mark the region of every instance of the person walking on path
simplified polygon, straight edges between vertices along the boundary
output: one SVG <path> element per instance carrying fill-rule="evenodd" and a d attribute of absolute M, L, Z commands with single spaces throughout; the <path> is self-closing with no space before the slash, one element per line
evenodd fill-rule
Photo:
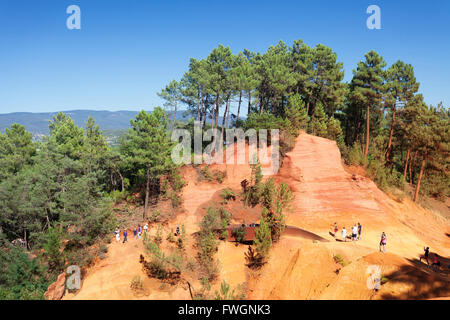
<path fill-rule="evenodd" d="M 176 225 L 176 235 L 179 236 L 180 234 L 180 230 L 179 225 Z"/>
<path fill-rule="evenodd" d="M 123 243 L 127 242 L 127 237 L 128 233 L 127 235 L 127 229 L 124 229 L 123 233 L 123 237 L 124 237 Z"/>
<path fill-rule="evenodd" d="M 137 237 L 137 231 L 136 227 L 134 227 L 133 233 L 134 235 L 135 240 Z"/>
<path fill-rule="evenodd" d="M 337 224 L 335 221 L 334 226 L 334 237 L 336 238 L 338 230 Z"/>
<path fill-rule="evenodd" d="M 380 253 L 382 250 L 385 254 L 386 250 L 386 244 L 387 240 L 386 239 L 386 235 L 384 231 L 381 236 L 380 245 Z"/>
<path fill-rule="evenodd" d="M 117 228 L 115 233 L 116 237 L 116 240 L 119 244 L 120 240 L 120 230 Z"/>
<path fill-rule="evenodd" d="M 426 259 L 424 260 L 426 261 L 428 266 L 429 266 L 429 259 L 428 261 L 429 255 L 429 247 L 425 247 L 427 248 L 424 248 L 424 255 L 420 257 L 420 261 L 421 263 L 422 259 Z"/>
<path fill-rule="evenodd" d="M 435 252 L 433 261 L 432 266 L 432 267 L 438 270 L 440 269 L 440 266 L 441 264 L 438 258 L 438 256 Z"/>
<path fill-rule="evenodd" d="M 360 223 L 358 221 L 358 240 L 361 240 L 362 227 Z"/>
<path fill-rule="evenodd" d="M 144 234 L 147 234 L 148 230 L 148 226 L 147 222 L 144 226 Z"/>
<path fill-rule="evenodd" d="M 138 224 L 138 238 L 141 239 L 142 231 L 140 224 L 139 226 Z"/>
<path fill-rule="evenodd" d="M 346 241 L 346 234 L 347 232 L 345 227 L 343 227 L 342 232 L 342 239 L 345 243 Z"/>
<path fill-rule="evenodd" d="M 356 224 L 355 224 L 352 229 L 352 241 L 356 241 L 357 239 L 357 228 Z"/>

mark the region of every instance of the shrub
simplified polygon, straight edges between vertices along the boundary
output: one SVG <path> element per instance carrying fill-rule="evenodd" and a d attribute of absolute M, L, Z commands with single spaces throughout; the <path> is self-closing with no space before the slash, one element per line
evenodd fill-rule
<path fill-rule="evenodd" d="M 260 218 L 260 224 L 259 228 L 256 229 L 254 243 L 256 250 L 257 254 L 261 257 L 261 260 L 264 260 L 267 256 L 269 252 L 272 242 L 271 231 L 268 224 L 267 223 L 263 217 L 261 220 Z"/>
<path fill-rule="evenodd" d="M 307 126 L 308 120 L 308 116 L 306 110 L 305 103 L 298 94 L 289 96 L 288 105 L 285 109 L 285 116 L 290 122 L 292 128 L 291 132 L 295 132 L 293 136 L 297 136 L 300 129 L 304 130 Z"/>
<path fill-rule="evenodd" d="M 223 182 L 226 177 L 226 171 L 222 171 L 216 170 L 213 172 L 214 178 L 215 180 L 220 183 L 224 183 Z"/>
<path fill-rule="evenodd" d="M 236 195 L 232 189 L 231 188 L 227 188 L 222 190 L 220 195 L 225 201 L 232 200 L 230 199 L 236 200 Z"/>
<path fill-rule="evenodd" d="M 144 290 L 144 286 L 143 281 L 139 275 L 133 277 L 130 284 L 130 288 L 135 291 L 142 291 Z"/>
<path fill-rule="evenodd" d="M 350 262 L 346 261 L 341 254 L 338 254 L 333 257 L 335 262 L 339 264 L 343 267 L 347 266 Z"/>
<path fill-rule="evenodd" d="M 159 222 L 160 220 L 161 214 L 159 210 L 153 210 L 155 211 L 151 212 L 150 216 L 148 218 L 150 223 Z"/>
<path fill-rule="evenodd" d="M 170 191 L 169 193 L 169 197 L 171 201 L 171 203 L 173 208 L 178 208 L 181 204 L 181 198 L 178 194 L 173 191 Z"/>
<path fill-rule="evenodd" d="M 156 234 L 154 238 L 154 242 L 159 246 L 162 242 L 162 240 L 163 228 L 161 224 L 159 224 L 157 225 Z"/>
<path fill-rule="evenodd" d="M 335 117 L 331 117 L 328 119 L 327 126 L 327 131 L 326 138 L 337 141 L 338 143 L 342 143 L 343 139 L 343 134 L 339 120 L 334 118 Z"/>
<path fill-rule="evenodd" d="M 347 164 L 352 165 L 359 165 L 363 164 L 363 154 L 361 146 L 359 143 L 355 142 L 348 152 L 348 158 L 344 160 L 346 160 Z"/>
<path fill-rule="evenodd" d="M 21 248 L 17 247 L 13 247 L 8 250 L 0 249 L 0 300 L 14 300 L 23 299 L 30 300 L 45 299 L 44 294 L 53 279 L 49 277 L 48 271 L 44 264 L 37 258 L 32 258 Z"/>
<path fill-rule="evenodd" d="M 53 271 L 60 272 L 64 267 L 64 257 L 61 251 L 62 247 L 62 235 L 57 229 L 53 228 L 48 228 L 48 232 L 45 236 L 45 242 L 43 246 L 44 251 L 44 255 L 47 259 L 50 270 Z"/>
<path fill-rule="evenodd" d="M 237 242 L 242 243 L 243 243 L 246 235 L 246 228 L 243 226 L 239 226 L 241 227 L 234 228 L 232 231 L 232 235 L 236 240 Z"/>
<path fill-rule="evenodd" d="M 203 176 L 205 180 L 209 181 L 213 181 L 214 178 L 208 165 L 205 165 L 201 170 Z"/>

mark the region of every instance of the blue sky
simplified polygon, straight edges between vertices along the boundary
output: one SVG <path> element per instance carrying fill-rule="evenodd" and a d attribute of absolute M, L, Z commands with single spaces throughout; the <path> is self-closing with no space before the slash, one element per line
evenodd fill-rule
<path fill-rule="evenodd" d="M 156 93 L 172 79 L 179 79 L 186 70 L 190 57 L 203 58 L 218 44 L 228 45 L 235 53 L 246 48 L 250 50 L 264 52 L 268 46 L 282 40 L 290 45 L 293 40 L 301 38 L 310 46 L 320 43 L 330 46 L 338 55 L 338 59 L 344 63 L 345 80 L 350 80 L 356 64 L 371 49 L 377 50 L 390 65 L 399 59 L 412 64 L 426 101 L 433 104 L 443 101 L 446 106 L 450 106 L 450 0 L 427 1 L 381 0 L 330 1 L 236 0 L 208 1 L 186 0 L 181 1 L 143 0 L 41 0 L 37 1 L 19 0 L 0 0 L 0 113 L 19 112 L 41 112 L 76 109 L 115 110 L 130 110 L 149 109 L 162 104 Z M 66 8 L 74 3 L 81 8 L 81 30 L 67 30 L 66 25 Z M 366 26 L 366 8 L 374 3 L 381 8 L 381 30 L 369 30 Z"/>

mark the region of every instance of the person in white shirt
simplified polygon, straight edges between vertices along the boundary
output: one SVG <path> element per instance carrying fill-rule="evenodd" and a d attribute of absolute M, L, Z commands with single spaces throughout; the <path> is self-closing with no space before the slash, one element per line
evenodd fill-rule
<path fill-rule="evenodd" d="M 119 242 L 120 242 L 120 230 L 118 229 L 116 229 L 116 241 Z"/>
<path fill-rule="evenodd" d="M 342 238 L 345 243 L 346 241 L 346 234 L 347 232 L 345 227 L 343 227 L 342 232 Z"/>
<path fill-rule="evenodd" d="M 144 226 L 144 232 L 146 235 L 148 230 L 148 226 L 147 222 Z"/>
<path fill-rule="evenodd" d="M 356 224 L 355 224 L 352 229 L 352 241 L 356 241 L 357 239 L 357 228 Z"/>

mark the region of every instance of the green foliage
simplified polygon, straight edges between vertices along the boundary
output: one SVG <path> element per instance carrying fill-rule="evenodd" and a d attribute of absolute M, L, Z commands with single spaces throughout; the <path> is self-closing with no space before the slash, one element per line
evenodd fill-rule
<path fill-rule="evenodd" d="M 53 279 L 49 277 L 46 267 L 36 258 L 31 258 L 28 253 L 17 247 L 12 247 L 8 249 L 0 249 L 0 300 L 43 300 L 45 291 Z"/>
<path fill-rule="evenodd" d="M 216 295 L 215 300 L 241 300 L 245 298 L 245 294 L 242 292 L 238 293 L 237 294 L 235 289 L 231 290 L 230 286 L 224 279 L 221 284 L 220 291 L 216 290 L 215 295 Z"/>
<path fill-rule="evenodd" d="M 36 152 L 36 147 L 32 140 L 32 134 L 26 131 L 26 128 L 16 123 L 9 128 L 4 129 L 6 134 L 0 133 L 0 182 L 10 175 L 18 173 L 24 167 L 32 164 L 32 158 Z"/>
<path fill-rule="evenodd" d="M 285 117 L 289 120 L 291 127 L 291 131 L 294 136 L 298 136 L 298 130 L 305 130 L 307 127 L 308 119 L 307 110 L 306 112 L 305 102 L 301 98 L 300 94 L 296 94 L 289 97 L 288 101 L 288 105 L 285 109 Z"/>
<path fill-rule="evenodd" d="M 45 237 L 45 243 L 43 244 L 44 254 L 48 262 L 49 268 L 52 272 L 53 271 L 61 272 L 64 266 L 64 257 L 62 253 L 62 237 L 61 232 L 54 228 L 49 228 L 47 233 Z"/>
<path fill-rule="evenodd" d="M 315 109 L 314 113 L 311 119 L 311 121 L 309 125 L 309 132 L 314 135 L 322 137 L 326 137 L 328 132 L 327 123 L 328 125 L 328 118 L 324 111 L 322 104 L 318 104 Z"/>
<path fill-rule="evenodd" d="M 246 234 L 246 229 L 244 226 L 240 226 L 238 227 L 233 229 L 232 231 L 232 235 L 235 239 L 237 242 L 242 243 L 244 242 Z"/>
<path fill-rule="evenodd" d="M 151 260 L 147 266 L 149 272 L 151 276 L 161 280 L 167 279 L 172 272 L 181 272 L 183 258 L 175 253 L 167 255 L 162 251 L 157 243 L 153 242 L 148 238 L 144 238 L 144 243 L 146 250 L 151 256 Z"/>
<path fill-rule="evenodd" d="M 343 142 L 343 132 L 341 128 L 340 122 L 339 120 L 334 118 L 335 117 L 331 117 L 328 119 L 327 128 L 327 133 L 325 137 L 329 139 L 337 141 L 339 143 Z"/>
<path fill-rule="evenodd" d="M 221 191 L 220 195 L 223 199 L 225 203 L 230 200 L 232 199 L 234 200 L 236 199 L 236 195 L 234 191 L 230 188 L 226 188 Z"/>
<path fill-rule="evenodd" d="M 254 245 L 258 254 L 262 259 L 263 261 L 268 255 L 269 251 L 272 244 L 271 231 L 268 224 L 264 218 L 260 219 L 260 224 L 255 233 Z"/>
<path fill-rule="evenodd" d="M 131 127 L 128 134 L 121 144 L 121 151 L 126 157 L 130 164 L 130 170 L 138 174 L 134 177 L 137 181 L 144 180 L 146 185 L 145 194 L 145 198 L 144 217 L 147 213 L 147 209 L 149 204 L 150 191 L 159 188 L 161 176 L 171 173 L 176 168 L 171 159 L 171 151 L 174 144 L 171 140 L 167 132 L 167 127 L 168 123 L 166 115 L 163 109 L 157 107 L 150 114 L 142 110 L 131 123 Z"/>
<path fill-rule="evenodd" d="M 346 260 L 345 259 L 341 254 L 337 254 L 333 257 L 335 262 L 339 264 L 343 267 L 344 267 L 350 264 L 350 262 Z"/>
<path fill-rule="evenodd" d="M 159 246 L 162 242 L 163 238 L 163 228 L 161 224 L 159 222 L 156 228 L 156 233 L 154 238 L 154 242 Z"/>

